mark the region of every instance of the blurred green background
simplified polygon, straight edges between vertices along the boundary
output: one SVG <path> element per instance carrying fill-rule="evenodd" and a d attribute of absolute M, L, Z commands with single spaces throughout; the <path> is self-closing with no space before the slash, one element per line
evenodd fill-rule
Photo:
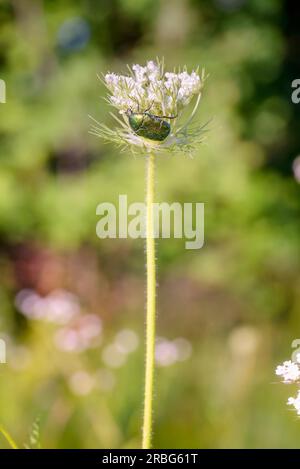
<path fill-rule="evenodd" d="M 96 75 L 109 71 L 126 74 L 126 63 L 141 63 L 164 55 L 167 69 L 186 64 L 190 71 L 199 65 L 209 74 L 197 119 L 202 124 L 211 119 L 205 143 L 198 147 L 193 159 L 183 156 L 162 156 L 157 163 L 157 201 L 205 202 L 205 246 L 199 251 L 186 251 L 183 240 L 161 240 L 156 244 L 159 269 L 157 362 L 154 447 L 215 448 L 300 447 L 300 420 L 285 405 L 287 397 L 296 394 L 296 387 L 280 385 L 273 368 L 292 354 L 291 341 L 300 337 L 299 204 L 300 154 L 300 106 L 291 102 L 291 81 L 300 76 L 299 45 L 299 17 L 291 1 L 269 0 L 82 0 L 76 1 L 0 0 L 0 76 L 6 83 L 6 103 L 0 105 L 0 336 L 7 342 L 7 364 L 0 365 L 0 421 L 20 445 L 28 442 L 32 427 L 40 429 L 39 444 L 34 435 L 28 445 L 49 448 L 124 448 L 140 446 L 143 396 L 145 264 L 142 240 L 99 240 L 96 235 L 96 206 L 103 201 L 117 202 L 119 194 L 128 194 L 129 201 L 144 200 L 144 160 L 122 152 L 89 134 L 89 114 L 108 125 L 114 125 L 103 97 L 106 92 Z M 1 438 L 0 447 L 8 447 Z"/>

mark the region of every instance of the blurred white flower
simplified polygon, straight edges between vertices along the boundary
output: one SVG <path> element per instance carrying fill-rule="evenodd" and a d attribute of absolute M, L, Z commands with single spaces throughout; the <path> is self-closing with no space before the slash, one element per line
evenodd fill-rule
<path fill-rule="evenodd" d="M 117 349 L 122 353 L 126 354 L 134 352 L 138 346 L 139 342 L 139 339 L 137 335 L 133 330 L 129 329 L 122 329 L 116 334 L 115 339 L 114 341 Z"/>
<path fill-rule="evenodd" d="M 295 363 L 290 360 L 289 361 L 285 361 L 282 365 L 277 366 L 275 373 L 283 378 L 283 382 L 286 383 L 296 382 L 300 377 L 300 370 L 298 364 Z"/>
<path fill-rule="evenodd" d="M 86 314 L 77 318 L 68 325 L 60 329 L 56 332 L 54 340 L 57 347 L 61 350 L 69 352 L 80 352 L 99 344 L 98 343 L 99 337 L 102 331 L 102 323 L 99 317 L 94 314 Z"/>
<path fill-rule="evenodd" d="M 124 365 L 127 359 L 128 354 L 134 352 L 138 346 L 139 342 L 139 339 L 137 335 L 133 330 L 129 329 L 121 329 L 116 335 L 113 342 L 105 347 L 102 353 L 102 359 L 106 366 L 110 368 L 118 368 Z"/>
<path fill-rule="evenodd" d="M 192 346 L 190 342 L 186 339 L 181 337 L 174 339 L 173 343 L 176 347 L 177 351 L 177 360 L 180 361 L 184 361 L 190 358 L 192 354 Z"/>
<path fill-rule="evenodd" d="M 229 348 L 234 357 L 238 360 L 241 358 L 246 359 L 252 356 L 257 352 L 260 342 L 260 335 L 258 329 L 250 325 L 240 325 L 233 329 L 229 336 L 228 342 Z"/>
<path fill-rule="evenodd" d="M 294 406 L 295 410 L 296 410 L 298 415 L 300 415 L 300 389 L 297 394 L 296 398 L 290 397 L 289 399 L 288 397 L 287 405 L 291 405 Z"/>
<path fill-rule="evenodd" d="M 15 302 L 16 306 L 21 313 L 30 319 L 43 320 L 59 324 L 65 324 L 80 313 L 80 307 L 78 299 L 74 294 L 64 290 L 55 290 L 46 296 L 42 296 L 33 290 L 29 289 L 23 289 L 16 295 Z"/>
<path fill-rule="evenodd" d="M 155 350 L 155 355 L 156 363 L 160 366 L 164 367 L 172 365 L 178 361 L 184 361 L 188 359 L 191 355 L 192 351 L 192 347 L 190 343 L 187 339 L 183 338 L 177 338 L 172 341 L 161 337 L 162 338 L 157 338 Z"/>
<path fill-rule="evenodd" d="M 172 342 L 167 340 L 168 339 L 159 338 L 157 341 L 155 349 L 155 358 L 158 365 L 164 367 L 169 366 L 175 363 L 176 362 L 178 357 L 176 345 Z"/>
<path fill-rule="evenodd" d="M 276 367 L 275 374 L 283 378 L 283 383 L 296 383 L 300 386 L 300 353 L 296 353 L 296 359 L 294 354 L 292 359 L 295 361 L 290 360 L 283 362 L 283 364 Z M 293 406 L 297 412 L 298 415 L 300 415 L 300 389 L 295 397 L 290 397 L 287 402 L 287 405 Z"/>
<path fill-rule="evenodd" d="M 95 381 L 91 374 L 83 370 L 76 372 L 72 374 L 69 380 L 69 385 L 74 394 L 81 395 L 86 395 L 90 393 L 94 387 Z"/>
<path fill-rule="evenodd" d="M 295 180 L 299 183 L 300 183 L 300 156 L 297 156 L 293 162 L 292 167 L 294 175 Z"/>
<path fill-rule="evenodd" d="M 119 368 L 125 364 L 127 359 L 127 355 L 120 351 L 120 349 L 115 345 L 117 344 L 113 343 L 105 347 L 102 353 L 102 359 L 105 365 L 110 368 Z"/>

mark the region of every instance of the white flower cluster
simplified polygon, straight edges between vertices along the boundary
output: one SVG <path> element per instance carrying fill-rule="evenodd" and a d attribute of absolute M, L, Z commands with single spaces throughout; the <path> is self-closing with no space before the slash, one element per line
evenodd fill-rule
<path fill-rule="evenodd" d="M 192 351 L 192 347 L 190 342 L 186 339 L 182 337 L 179 337 L 173 340 L 169 340 L 166 338 L 158 337 L 156 341 L 155 350 L 155 359 L 158 366 L 163 367 L 171 366 L 177 362 L 182 362 L 190 358 Z"/>
<path fill-rule="evenodd" d="M 295 410 L 296 410 L 298 415 L 300 415 L 300 389 L 297 394 L 296 398 L 290 397 L 289 399 L 288 397 L 287 405 L 291 405 L 294 406 Z"/>
<path fill-rule="evenodd" d="M 194 96 L 200 93 L 202 86 L 202 80 L 196 70 L 190 74 L 185 70 L 179 73 L 174 73 L 164 72 L 163 67 L 158 62 L 148 61 L 145 67 L 137 64 L 132 66 L 131 76 L 118 75 L 113 73 L 106 74 L 104 78 L 107 86 L 111 94 L 109 98 L 110 103 L 123 113 L 130 109 L 134 112 L 143 112 L 147 110 L 153 114 L 168 116 L 175 116 L 188 104 Z"/>
<path fill-rule="evenodd" d="M 276 371 L 276 375 L 280 376 L 283 378 L 283 382 L 285 383 L 289 383 L 296 382 L 300 377 L 300 371 L 298 363 L 292 362 L 290 359 L 289 361 L 285 361 L 282 365 L 277 366 Z"/>
<path fill-rule="evenodd" d="M 296 362 L 290 360 L 286 361 L 281 365 L 277 366 L 276 371 L 275 370 L 276 375 L 282 377 L 283 383 L 296 383 L 300 384 L 300 355 L 299 352 L 296 356 Z M 296 398 L 292 397 L 288 398 L 287 404 L 294 406 L 295 410 L 296 410 L 298 415 L 300 415 L 300 389 L 297 394 Z"/>

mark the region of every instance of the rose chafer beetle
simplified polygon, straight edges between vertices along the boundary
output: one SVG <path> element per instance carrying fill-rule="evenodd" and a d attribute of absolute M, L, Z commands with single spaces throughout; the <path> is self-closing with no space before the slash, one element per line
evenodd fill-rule
<path fill-rule="evenodd" d="M 171 130 L 170 123 L 164 119 L 174 119 L 178 116 L 158 116 L 151 113 L 147 110 L 143 112 L 133 112 L 130 108 L 126 112 L 130 126 L 136 135 L 152 140 L 157 141 L 161 141 L 165 140 L 168 136 Z"/>

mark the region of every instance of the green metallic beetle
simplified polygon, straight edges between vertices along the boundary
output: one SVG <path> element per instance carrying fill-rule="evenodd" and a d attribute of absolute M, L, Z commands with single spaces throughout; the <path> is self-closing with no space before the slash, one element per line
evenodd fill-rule
<path fill-rule="evenodd" d="M 149 113 L 148 110 L 141 112 L 133 112 L 130 108 L 126 112 L 130 126 L 136 135 L 152 140 L 157 141 L 161 141 L 165 140 L 168 136 L 170 132 L 171 128 L 170 123 L 163 119 L 174 119 L 178 116 L 159 116 Z"/>

